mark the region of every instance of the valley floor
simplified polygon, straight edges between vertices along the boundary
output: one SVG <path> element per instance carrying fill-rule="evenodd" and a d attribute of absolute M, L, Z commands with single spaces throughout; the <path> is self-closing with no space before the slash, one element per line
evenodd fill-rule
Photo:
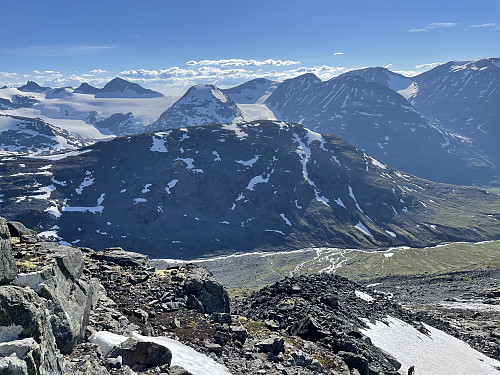
<path fill-rule="evenodd" d="M 264 253 L 259 252 L 196 260 L 190 262 L 207 268 L 225 285 L 231 296 L 237 299 L 287 276 L 320 273 L 332 273 L 349 278 L 375 290 L 390 294 L 393 299 L 421 317 L 423 321 L 467 342 L 473 347 L 493 358 L 500 359 L 500 240 L 480 243 L 453 243 L 425 248 L 392 248 L 384 250 L 335 249 L 327 248 L 304 249 L 288 252 Z M 189 263 L 177 260 L 158 260 L 152 260 L 156 267 L 161 268 L 174 264 Z"/>

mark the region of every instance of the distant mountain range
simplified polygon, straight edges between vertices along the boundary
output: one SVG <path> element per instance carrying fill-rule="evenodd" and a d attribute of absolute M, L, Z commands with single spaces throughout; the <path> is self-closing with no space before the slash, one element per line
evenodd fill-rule
<path fill-rule="evenodd" d="M 494 239 L 500 232 L 500 197 L 481 190 L 433 183 L 397 171 L 369 156 L 336 136 L 316 134 L 300 125 L 269 121 L 240 124 L 195 126 L 113 139 L 68 154 L 28 159 L 4 158 L 0 165 L 1 213 L 10 220 L 20 220 L 43 234 L 74 244 L 99 248 L 118 245 L 130 250 L 144 251 L 156 257 L 188 258 L 220 252 L 302 248 L 311 246 L 370 247 L 405 245 L 420 246 L 446 241 Z"/>
<path fill-rule="evenodd" d="M 467 61 L 452 61 L 414 77 L 406 77 L 381 67 L 353 70 L 327 81 L 322 81 L 313 74 L 306 74 L 280 83 L 266 79 L 255 79 L 232 88 L 220 89 L 212 85 L 198 85 L 191 88 L 179 99 L 167 97 L 120 78 L 112 79 L 102 89 L 83 83 L 76 89 L 69 87 L 52 89 L 30 82 L 18 88 L 0 88 L 0 114 L 41 120 L 89 143 L 121 136 L 212 123 L 241 123 L 252 120 L 278 120 L 299 123 L 315 131 L 337 135 L 381 161 L 398 169 L 435 181 L 467 185 L 498 185 L 500 181 L 500 149 L 496 144 L 500 131 L 497 125 L 500 115 L 498 82 L 500 60 L 491 58 Z M 3 149 L 16 149 L 16 142 L 27 144 L 22 132 L 7 136 Z"/>
<path fill-rule="evenodd" d="M 486 157 L 466 139 L 446 132 L 436 127 L 400 95 L 386 85 L 376 82 L 368 82 L 360 76 L 350 74 L 334 78 L 324 82 L 311 73 L 283 82 L 266 101 L 266 105 L 273 111 L 279 120 L 299 123 L 315 131 L 337 135 L 376 158 L 394 167 L 425 178 L 441 182 L 464 184 L 482 183 L 489 182 L 497 172 L 497 165 Z M 370 71 L 364 69 L 361 73 L 381 80 L 385 76 L 389 83 L 391 75 L 384 75 L 382 71 L 375 69 Z"/>

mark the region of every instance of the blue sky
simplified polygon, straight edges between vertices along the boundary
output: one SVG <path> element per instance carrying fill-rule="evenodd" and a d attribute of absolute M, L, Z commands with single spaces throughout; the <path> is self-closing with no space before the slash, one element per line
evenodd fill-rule
<path fill-rule="evenodd" d="M 52 86 L 78 85 L 83 80 L 100 87 L 112 77 L 119 76 L 162 91 L 176 93 L 195 83 L 214 83 L 224 87 L 261 76 L 280 80 L 308 72 L 315 72 L 324 80 L 350 69 L 371 66 L 386 66 L 395 71 L 415 74 L 429 68 L 434 63 L 483 57 L 500 57 L 500 0 L 454 1 L 364 0 L 327 1 L 223 0 L 213 1 L 123 0 L 51 1 L 19 0 L 2 4 L 2 27 L 5 36 L 0 40 L 0 84 L 14 85 L 28 79 Z"/>

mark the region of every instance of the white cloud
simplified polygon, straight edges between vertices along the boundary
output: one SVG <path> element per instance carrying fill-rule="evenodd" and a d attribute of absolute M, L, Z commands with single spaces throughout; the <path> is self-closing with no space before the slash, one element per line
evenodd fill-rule
<path fill-rule="evenodd" d="M 482 24 L 479 24 L 471 25 L 470 28 L 497 28 L 497 30 L 500 26 L 499 27 L 497 23 L 486 23 Z"/>
<path fill-rule="evenodd" d="M 417 65 L 414 67 L 417 69 L 431 69 L 443 64 L 440 62 L 432 62 L 434 63 L 429 63 Z"/>
<path fill-rule="evenodd" d="M 94 69 L 88 72 L 91 74 L 99 74 L 107 72 L 105 71 L 107 70 L 99 69 Z"/>
<path fill-rule="evenodd" d="M 390 69 L 390 67 L 394 64 L 390 63 L 392 64 L 388 64 L 383 68 Z"/>
<path fill-rule="evenodd" d="M 450 28 L 458 25 L 458 23 L 448 22 L 443 22 L 439 23 L 431 23 L 421 28 L 414 28 L 409 30 L 409 32 L 418 32 L 427 31 L 432 29 L 443 28 Z"/>
<path fill-rule="evenodd" d="M 223 67 L 238 66 L 284 66 L 297 65 L 301 63 L 299 61 L 287 60 L 276 60 L 272 59 L 262 60 L 256 60 L 252 59 L 248 60 L 244 59 L 222 59 L 218 60 L 202 60 L 198 61 L 192 60 L 185 63 L 190 66 L 219 66 Z"/>
<path fill-rule="evenodd" d="M 345 53 L 341 52 L 336 52 L 332 54 L 335 56 L 338 55 L 342 55 Z"/>
<path fill-rule="evenodd" d="M 4 54 L 27 57 L 51 57 L 68 56 L 81 55 L 94 54 L 108 51 L 117 47 L 109 45 L 89 45 L 67 44 L 54 44 L 52 45 L 33 46 L 23 47 L 6 47 L 1 49 L 0 51 Z"/>

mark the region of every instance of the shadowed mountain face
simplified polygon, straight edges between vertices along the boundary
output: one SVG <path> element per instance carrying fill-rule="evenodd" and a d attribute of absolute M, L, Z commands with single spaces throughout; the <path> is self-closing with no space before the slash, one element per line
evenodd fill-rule
<path fill-rule="evenodd" d="M 279 120 L 297 122 L 317 132 L 333 134 L 345 139 L 357 147 L 387 164 L 415 175 L 435 181 L 468 185 L 476 183 L 489 183 L 497 172 L 497 165 L 486 157 L 465 138 L 447 133 L 437 128 L 418 112 L 400 94 L 380 83 L 369 82 L 358 76 L 341 76 L 322 83 L 315 75 L 309 74 L 283 82 L 265 102 Z"/>
<path fill-rule="evenodd" d="M 500 147 L 498 147 L 498 140 L 500 136 L 500 59 L 491 58 L 478 60 L 462 61 L 452 61 L 414 77 L 415 83 L 401 93 L 424 115 L 437 120 L 440 127 L 457 133 L 469 138 L 496 161 L 500 162 Z"/>
<path fill-rule="evenodd" d="M 4 159 L 0 167 L 1 212 L 5 217 L 23 221 L 27 225 L 71 243 L 96 248 L 118 246 L 160 257 L 188 258 L 220 252 L 249 251 L 256 249 L 293 249 L 313 246 L 372 247 L 402 245 L 424 245 L 442 241 L 491 239 L 499 236 L 500 226 L 494 215 L 500 211 L 499 197 L 476 189 L 436 184 L 401 173 L 386 166 L 337 137 L 315 133 L 299 125 L 268 121 L 234 125 L 207 125 L 120 138 L 95 145 L 67 156 L 26 159 Z"/>
<path fill-rule="evenodd" d="M 243 114 L 237 106 L 226 94 L 216 87 L 212 85 L 197 85 L 192 87 L 177 101 L 173 105 L 160 115 L 157 121 L 145 128 L 145 131 L 150 131 L 168 129 L 183 126 L 193 126 L 211 123 L 225 123 L 243 120 Z"/>

